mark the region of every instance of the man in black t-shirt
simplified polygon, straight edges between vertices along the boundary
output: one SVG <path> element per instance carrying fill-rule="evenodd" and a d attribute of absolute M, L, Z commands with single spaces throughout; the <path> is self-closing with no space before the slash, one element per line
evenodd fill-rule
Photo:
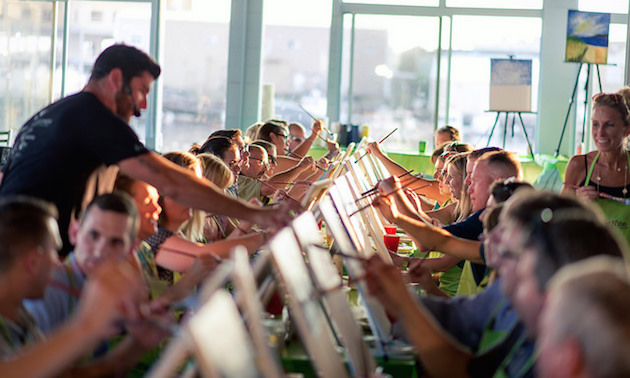
<path fill-rule="evenodd" d="M 148 55 L 133 47 L 124 45 L 113 45 L 102 52 L 95 62 L 90 79 L 82 91 L 53 103 L 36 114 L 21 128 L 3 173 L 0 197 L 15 194 L 25 194 L 46 199 L 54 203 L 59 208 L 61 233 L 64 241 L 63 255 L 70 250 L 67 234 L 68 225 L 73 213 L 81 211 L 81 204 L 87 202 L 83 195 L 111 191 L 115 175 L 103 176 L 90 180 L 99 167 L 115 165 L 130 177 L 144 181 L 156 187 L 163 194 L 187 206 L 246 220 L 264 226 L 281 226 L 288 220 L 288 208 L 261 209 L 223 194 L 209 181 L 197 178 L 192 172 L 177 166 L 145 148 L 128 124 L 132 115 L 137 116 L 147 105 L 147 95 L 155 79 L 160 75 L 161 69 Z"/>

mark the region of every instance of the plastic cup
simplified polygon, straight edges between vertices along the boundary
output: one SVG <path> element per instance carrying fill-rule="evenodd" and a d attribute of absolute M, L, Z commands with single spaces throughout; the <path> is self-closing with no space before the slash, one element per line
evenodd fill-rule
<path fill-rule="evenodd" d="M 397 226 L 393 224 L 385 224 L 384 226 L 385 232 L 386 234 L 391 235 L 395 235 L 397 231 Z"/>
<path fill-rule="evenodd" d="M 420 154 L 424 154 L 426 149 L 426 141 L 419 141 L 419 145 L 418 150 Z"/>
<path fill-rule="evenodd" d="M 385 234 L 383 237 L 384 243 L 386 247 L 389 251 L 396 252 L 397 252 L 400 239 L 400 237 L 396 235 Z"/>

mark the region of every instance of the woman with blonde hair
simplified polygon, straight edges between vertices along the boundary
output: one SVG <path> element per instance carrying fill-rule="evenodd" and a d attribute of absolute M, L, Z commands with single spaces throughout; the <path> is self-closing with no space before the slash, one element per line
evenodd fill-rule
<path fill-rule="evenodd" d="M 596 150 L 582 155 L 576 155 L 571 158 L 566 168 L 564 185 L 562 189 L 562 194 L 573 193 L 580 197 L 594 201 L 604 212 L 612 225 L 622 233 L 626 240 L 630 241 L 630 230 L 627 226 L 627 221 L 630 217 L 630 208 L 626 205 L 630 200 L 630 152 L 626 150 L 624 144 L 630 132 L 630 87 L 625 87 L 616 93 L 600 93 L 593 97 L 593 108 L 591 118 L 591 134 Z"/>
<path fill-rule="evenodd" d="M 161 195 L 160 200 L 162 211 L 158 225 L 158 232 L 145 241 L 150 245 L 152 253 L 155 257 L 160 279 L 173 284 L 173 272 L 186 272 L 197 258 L 205 259 L 210 270 L 219 263 L 222 258 L 227 258 L 234 247 L 238 245 L 244 245 L 251 254 L 266 240 L 266 235 L 258 234 L 243 240 L 226 240 L 204 245 L 196 243 L 197 239 L 189 239 L 182 230 L 184 223 L 192 218 L 192 213 L 190 208 L 183 206 L 167 197 Z M 183 167 L 194 171 L 198 177 L 202 178 L 202 166 L 200 160 L 189 152 L 171 152 L 163 156 L 169 160 Z M 194 222 L 188 235 L 196 233 L 202 234 L 204 222 L 199 228 Z"/>

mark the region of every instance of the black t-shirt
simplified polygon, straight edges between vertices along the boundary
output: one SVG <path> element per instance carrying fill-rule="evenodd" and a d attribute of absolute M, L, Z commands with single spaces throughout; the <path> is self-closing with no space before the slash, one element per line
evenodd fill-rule
<path fill-rule="evenodd" d="M 42 110 L 25 123 L 18 134 L 4 170 L 4 175 L 0 189 L 0 197 L 17 194 L 28 195 L 49 200 L 57 206 L 60 216 L 59 223 L 66 250 L 67 228 L 73 208 L 80 206 L 88 179 L 93 171 L 101 165 L 112 165 L 122 160 L 148 152 L 135 133 L 126 122 L 103 105 L 92 93 L 80 92 L 52 104 Z"/>

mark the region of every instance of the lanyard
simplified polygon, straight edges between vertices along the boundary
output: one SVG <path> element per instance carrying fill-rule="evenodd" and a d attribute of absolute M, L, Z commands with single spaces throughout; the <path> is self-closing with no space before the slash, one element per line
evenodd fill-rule
<path fill-rule="evenodd" d="M 601 152 L 598 152 L 593 160 L 590 167 L 589 167 L 585 181 L 584 186 L 587 186 L 589 183 L 594 169 L 597 161 L 600 156 Z M 626 154 L 629 170 L 630 168 L 630 153 L 626 150 Z"/>

